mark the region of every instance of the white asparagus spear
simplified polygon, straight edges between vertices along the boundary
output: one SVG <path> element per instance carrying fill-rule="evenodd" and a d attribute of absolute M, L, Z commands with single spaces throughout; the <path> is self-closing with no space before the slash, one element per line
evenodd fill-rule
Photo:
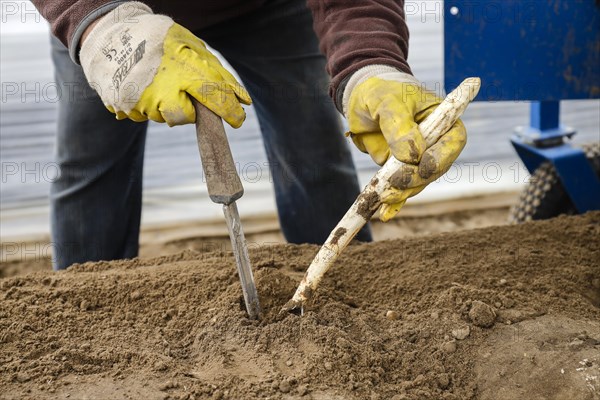
<path fill-rule="evenodd" d="M 329 236 L 312 262 L 292 299 L 281 310 L 297 313 L 303 313 L 303 306 L 312 296 L 324 275 L 355 236 L 373 215 L 381 205 L 381 195 L 392 186 L 397 174 L 401 173 L 405 164 L 393 157 L 390 158 L 371 180 Z M 467 78 L 418 126 L 424 138 L 428 147 L 436 143 L 441 136 L 448 131 L 465 110 L 468 105 L 477 95 L 481 85 L 480 78 Z"/>

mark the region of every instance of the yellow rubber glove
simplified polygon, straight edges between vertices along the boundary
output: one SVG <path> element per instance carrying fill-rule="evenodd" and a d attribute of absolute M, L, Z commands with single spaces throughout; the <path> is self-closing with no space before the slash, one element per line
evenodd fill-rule
<path fill-rule="evenodd" d="M 424 90 L 419 82 L 413 76 L 400 72 L 394 68 L 381 65 L 374 65 L 360 69 L 350 78 L 344 92 L 343 106 L 350 128 L 349 134 L 356 146 L 362 151 L 369 154 L 377 164 L 383 165 L 391 155 L 406 164 L 397 188 L 382 195 L 384 204 L 380 211 L 380 219 L 386 221 L 392 218 L 400 209 L 407 199 L 419 193 L 429 184 L 445 173 L 456 159 L 466 144 L 466 129 L 460 120 L 432 146 L 428 148 L 418 128 L 419 124 L 441 103 L 441 99 L 431 92 Z"/>
<path fill-rule="evenodd" d="M 135 121 L 152 120 L 158 122 L 165 122 L 170 126 L 186 124 L 195 122 L 195 111 L 189 96 L 193 97 L 221 117 L 234 128 L 240 127 L 245 119 L 245 113 L 241 104 L 251 105 L 251 98 L 247 92 L 206 47 L 204 43 L 189 31 L 166 16 L 153 14 L 149 7 L 140 2 L 127 2 L 103 16 L 91 30 L 82 45 L 80 53 L 80 60 L 88 81 L 98 92 L 108 109 L 120 119 L 129 118 Z"/>

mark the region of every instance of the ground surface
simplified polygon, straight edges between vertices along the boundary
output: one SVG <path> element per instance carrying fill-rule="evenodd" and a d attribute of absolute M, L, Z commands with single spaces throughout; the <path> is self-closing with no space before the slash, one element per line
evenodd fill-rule
<path fill-rule="evenodd" d="M 56 274 L 45 271 L 0 279 L 0 399 L 199 399 L 203 398 L 344 399 L 598 399 L 600 387 L 600 212 L 517 226 L 505 226 L 351 246 L 328 275 L 303 317 L 276 314 L 289 297 L 318 248 L 313 246 L 278 245 L 252 249 L 251 257 L 265 315 L 260 323 L 247 320 L 242 310 L 240 290 L 231 253 L 223 252 L 188 252 L 162 258 L 80 265 Z"/>
<path fill-rule="evenodd" d="M 450 232 L 506 224 L 508 219 L 508 204 L 513 204 L 517 199 L 517 194 L 497 195 L 492 196 L 478 197 L 466 200 L 438 202 L 430 205 L 408 205 L 400 216 L 384 224 L 375 219 L 370 224 L 376 240 L 382 240 L 423 236 L 437 233 Z M 220 218 L 214 221 L 190 221 L 185 223 L 163 224 L 154 227 L 142 226 L 140 253 L 141 258 L 157 257 L 189 250 L 204 252 L 231 249 L 230 241 L 224 220 Z M 0 279 L 28 273 L 51 270 L 52 245 L 49 238 L 45 237 L 6 240 L 0 243 Z M 249 248 L 286 243 L 275 215 L 269 215 L 262 218 L 243 218 L 243 225 Z"/>

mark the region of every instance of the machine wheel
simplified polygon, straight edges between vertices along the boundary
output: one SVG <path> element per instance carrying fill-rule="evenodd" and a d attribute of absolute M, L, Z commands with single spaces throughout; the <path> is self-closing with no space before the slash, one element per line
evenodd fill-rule
<path fill-rule="evenodd" d="M 514 224 L 532 220 L 536 220 L 552 218 L 562 214 L 577 214 L 576 209 L 562 185 L 554 167 L 550 162 L 544 162 L 532 175 L 528 184 L 521 194 L 517 205 L 513 206 L 509 213 L 509 222 Z M 600 178 L 600 144 L 594 143 L 581 147 L 585 153 L 587 158 L 592 164 L 596 173 Z"/>

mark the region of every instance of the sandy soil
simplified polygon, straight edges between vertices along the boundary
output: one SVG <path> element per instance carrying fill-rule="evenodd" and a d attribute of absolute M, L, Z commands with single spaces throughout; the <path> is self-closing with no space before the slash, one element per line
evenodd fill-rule
<path fill-rule="evenodd" d="M 264 312 L 261 322 L 246 320 L 232 254 L 226 251 L 206 252 L 188 251 L 167 257 L 77 265 L 62 273 L 40 272 L 0 279 L 0 399 L 225 399 L 260 398 L 283 399 L 599 399 L 600 387 L 600 212 L 516 226 L 495 227 L 350 246 L 327 276 L 304 316 L 278 315 L 278 310 L 289 299 L 318 246 L 273 245 L 252 249 L 251 255 Z"/>
<path fill-rule="evenodd" d="M 382 240 L 422 236 L 436 233 L 451 232 L 483 227 L 503 225 L 507 223 L 508 215 L 508 205 L 514 203 L 516 195 L 503 196 L 494 205 L 494 199 L 487 198 L 442 202 L 431 205 L 407 207 L 400 216 L 386 223 L 374 219 L 371 224 L 375 240 Z M 204 252 L 227 250 L 231 248 L 230 241 L 224 220 L 220 219 L 213 221 L 195 221 L 150 227 L 143 227 L 141 236 L 140 257 L 146 258 L 163 256 L 189 250 Z M 53 247 L 48 237 L 9 239 L 0 243 L 0 279 L 38 271 L 47 271 L 51 269 L 51 251 Z M 243 224 L 249 248 L 286 243 L 275 216 L 266 216 L 262 218 L 243 218 Z"/>

